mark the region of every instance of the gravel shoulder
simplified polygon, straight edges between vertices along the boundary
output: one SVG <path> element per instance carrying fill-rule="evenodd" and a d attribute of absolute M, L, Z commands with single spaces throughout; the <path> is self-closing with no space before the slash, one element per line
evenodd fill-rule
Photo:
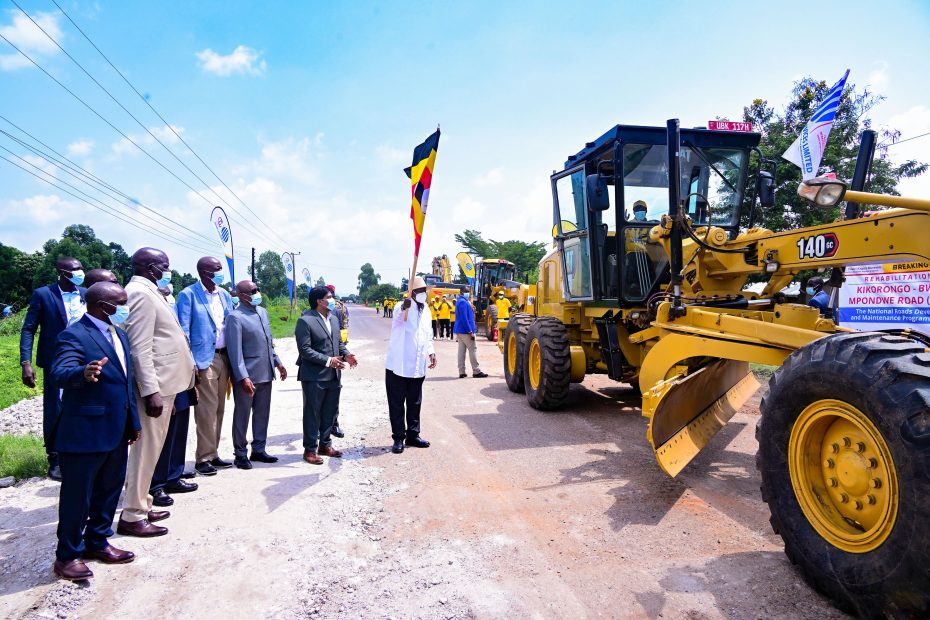
<path fill-rule="evenodd" d="M 493 343 L 479 342 L 479 358 L 490 379 L 457 379 L 454 342 L 436 342 L 440 365 L 425 383 L 423 433 L 433 447 L 392 455 L 383 384 L 383 360 L 389 322 L 366 309 L 353 308 L 351 348 L 360 356 L 359 368 L 345 374 L 340 416 L 348 436 L 336 444 L 346 455 L 315 467 L 301 461 L 301 391 L 293 377 L 274 386 L 268 451 L 281 457 L 280 463 L 198 479 L 199 492 L 176 496 L 167 536 L 148 540 L 113 537 L 113 544 L 136 551 L 138 560 L 125 566 L 91 565 L 97 577 L 84 587 L 55 580 L 51 573 L 57 518 L 57 484 L 39 479 L 0 491 L 0 616 L 12 618 L 96 617 L 299 618 L 487 618 L 504 617 L 762 618 L 845 617 L 805 585 L 783 554 L 780 539 L 771 532 L 754 465 L 756 408 L 747 405 L 680 477 L 671 480 L 659 471 L 645 438 L 646 423 L 631 391 L 598 376 L 572 388 L 569 410 L 558 413 L 535 412 L 504 386 L 500 357 Z M 292 338 L 275 342 L 285 364 L 297 359 Z M 227 421 L 223 441 L 225 457 L 232 453 Z"/>

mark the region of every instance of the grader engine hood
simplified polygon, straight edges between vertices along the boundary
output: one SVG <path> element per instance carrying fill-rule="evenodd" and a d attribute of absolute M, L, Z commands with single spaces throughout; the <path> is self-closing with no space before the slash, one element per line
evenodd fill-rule
<path fill-rule="evenodd" d="M 643 415 L 651 418 L 647 434 L 661 469 L 674 478 L 707 444 L 710 440 L 732 417 L 758 389 L 759 385 L 746 362 L 730 360 L 718 360 L 687 376 L 677 375 L 659 383 L 643 394 Z"/>

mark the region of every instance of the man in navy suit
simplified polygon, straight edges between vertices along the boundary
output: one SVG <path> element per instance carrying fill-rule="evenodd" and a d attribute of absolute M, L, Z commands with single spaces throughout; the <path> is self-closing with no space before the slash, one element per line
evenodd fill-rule
<path fill-rule="evenodd" d="M 36 331 L 39 331 L 38 348 L 36 355 L 36 366 L 47 371 L 51 368 L 57 338 L 64 329 L 79 320 L 86 311 L 85 296 L 86 289 L 80 286 L 84 279 L 83 265 L 76 258 L 62 256 L 56 263 L 58 278 L 56 283 L 36 289 L 32 294 L 20 336 L 20 357 L 23 384 L 31 388 L 36 388 L 36 373 L 32 366 L 33 348 Z M 45 372 L 43 396 L 43 436 L 49 463 L 49 476 L 56 481 L 61 479 L 56 452 L 52 442 L 51 430 L 54 426 L 60 402 L 59 387 L 55 385 L 50 372 Z"/>
<path fill-rule="evenodd" d="M 62 477 L 59 506 L 58 542 L 53 572 L 65 579 L 80 580 L 94 576 L 83 560 L 94 559 L 107 563 L 125 563 L 134 560 L 134 553 L 114 548 L 107 540 L 113 535 L 112 524 L 127 470 L 128 445 L 139 439 L 141 427 L 134 390 L 130 344 L 125 332 L 114 327 L 128 317 L 127 294 L 119 284 L 100 281 L 86 292 L 87 313 L 77 322 L 59 335 L 50 374 L 63 391 L 60 413 L 53 431 Z M 150 513 L 149 520 L 156 520 L 160 515 Z"/>

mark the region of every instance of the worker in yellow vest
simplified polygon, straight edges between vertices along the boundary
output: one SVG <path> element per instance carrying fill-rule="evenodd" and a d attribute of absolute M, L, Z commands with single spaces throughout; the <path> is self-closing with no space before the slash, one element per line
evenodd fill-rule
<path fill-rule="evenodd" d="M 511 310 L 511 301 L 505 297 L 504 293 L 502 291 L 497 294 L 495 302 L 498 312 L 498 320 L 505 319 L 509 319 Z"/>
<path fill-rule="evenodd" d="M 455 299 L 451 297 L 447 300 L 450 306 L 450 322 L 448 332 L 448 336 L 450 340 L 454 340 L 455 338 L 453 331 L 454 331 L 455 317 Z"/>
<path fill-rule="evenodd" d="M 450 320 L 452 305 L 449 301 L 447 296 L 443 296 L 442 300 L 440 301 L 438 313 L 439 321 L 439 338 L 441 339 L 447 336 L 451 337 L 452 332 Z"/>
<path fill-rule="evenodd" d="M 439 296 L 434 296 L 431 301 L 430 304 L 432 319 L 433 340 L 436 340 L 439 332 L 439 310 L 440 300 Z"/>

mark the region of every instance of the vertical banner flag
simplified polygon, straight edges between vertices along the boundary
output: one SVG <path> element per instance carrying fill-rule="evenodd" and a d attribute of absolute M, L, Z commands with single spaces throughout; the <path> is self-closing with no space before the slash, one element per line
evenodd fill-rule
<path fill-rule="evenodd" d="M 302 274 L 305 280 L 305 283 L 308 288 L 309 289 L 313 287 L 311 279 L 311 275 L 308 269 L 306 268 L 302 269 Z"/>
<path fill-rule="evenodd" d="M 282 261 L 284 265 L 287 282 L 288 292 L 289 299 L 293 302 L 294 295 L 295 273 L 293 261 L 293 256 L 288 252 L 282 253 Z"/>
<path fill-rule="evenodd" d="M 227 262 L 231 286 L 235 288 L 236 282 L 234 272 L 234 249 L 232 236 L 229 221 L 222 207 L 216 206 L 211 213 L 211 220 L 215 227 L 222 245 Z"/>
<path fill-rule="evenodd" d="M 411 215 L 414 224 L 415 242 L 415 257 L 418 256 L 421 238 L 424 226 L 431 183 L 441 130 L 438 129 L 414 150 L 411 167 L 405 169 L 405 173 L 411 181 L 412 200 Z"/>
<path fill-rule="evenodd" d="M 466 252 L 459 252 L 456 256 L 460 268 L 467 279 L 470 285 L 474 286 L 475 274 L 475 267 L 473 258 Z"/>
<path fill-rule="evenodd" d="M 782 157 L 801 168 L 803 180 L 808 180 L 816 176 L 836 114 L 849 72 L 848 69 L 842 78 L 833 86 L 804 127 L 796 140 L 785 152 Z"/>

